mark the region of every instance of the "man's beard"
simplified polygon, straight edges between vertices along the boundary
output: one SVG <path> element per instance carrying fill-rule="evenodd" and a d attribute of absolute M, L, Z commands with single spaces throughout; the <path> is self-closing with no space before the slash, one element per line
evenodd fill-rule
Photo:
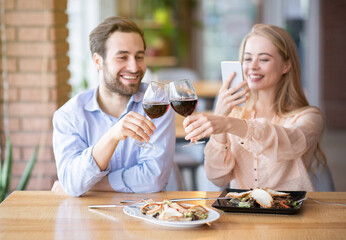
<path fill-rule="evenodd" d="M 108 70 L 107 64 L 103 64 L 104 74 L 104 79 L 103 79 L 105 86 L 110 92 L 117 93 L 124 96 L 130 96 L 138 92 L 140 86 L 141 80 L 139 81 L 135 84 L 125 85 L 120 81 L 120 77 L 116 76 L 113 77 Z M 140 79 L 142 79 L 144 75 L 142 71 L 138 71 L 137 73 L 140 77 Z"/>

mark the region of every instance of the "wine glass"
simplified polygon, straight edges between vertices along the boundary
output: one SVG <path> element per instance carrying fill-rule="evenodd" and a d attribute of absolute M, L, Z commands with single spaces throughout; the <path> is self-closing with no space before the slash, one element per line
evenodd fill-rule
<path fill-rule="evenodd" d="M 154 81 L 151 81 L 148 87 L 145 92 L 142 102 L 142 106 L 146 114 L 152 119 L 158 118 L 164 115 L 167 111 L 169 107 L 168 86 L 168 84 Z M 147 141 L 141 142 L 136 141 L 136 144 L 141 147 L 145 148 L 149 148 L 156 149 L 155 145 Z"/>
<path fill-rule="evenodd" d="M 175 112 L 183 116 L 184 117 L 191 115 L 194 111 L 197 105 L 198 99 L 196 92 L 190 80 L 188 79 L 181 79 L 183 80 L 179 80 L 171 82 L 170 81 L 169 90 L 169 100 L 171 105 Z M 193 146 L 193 145 L 205 143 L 205 141 L 199 141 L 191 142 L 191 140 L 189 144 L 182 146 L 184 147 Z"/>

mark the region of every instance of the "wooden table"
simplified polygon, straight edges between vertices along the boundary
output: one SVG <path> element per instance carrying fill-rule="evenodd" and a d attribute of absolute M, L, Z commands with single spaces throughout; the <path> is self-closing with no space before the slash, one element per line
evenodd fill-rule
<path fill-rule="evenodd" d="M 176 240 L 191 239 L 293 239 L 346 239 L 346 207 L 342 206 L 317 204 L 307 199 L 300 212 L 294 215 L 285 215 L 226 213 L 220 211 L 221 217 L 216 221 L 199 227 L 186 229 L 165 227 L 151 224 L 124 214 L 121 208 L 102 209 L 90 211 L 87 205 L 117 203 L 121 200 L 128 199 L 138 200 L 147 197 L 151 198 L 157 201 L 180 197 L 214 197 L 219 196 L 221 192 L 163 192 L 151 194 L 134 194 L 103 192 L 88 192 L 82 197 L 71 197 L 63 193 L 44 191 L 15 191 L 0 206 L 0 239 L 124 239 L 172 239 Z M 321 201 L 330 202 L 346 203 L 346 192 L 336 192 L 332 193 L 320 192 L 311 192 L 306 195 Z M 213 200 L 208 201 L 188 202 L 211 207 Z"/>
<path fill-rule="evenodd" d="M 193 85 L 199 98 L 215 98 L 218 94 L 219 91 L 222 85 L 222 82 L 218 81 L 199 80 L 193 82 Z"/>
<path fill-rule="evenodd" d="M 222 84 L 220 81 L 214 81 L 198 80 L 200 81 L 195 81 L 194 80 L 193 85 L 195 89 L 199 100 L 198 101 L 197 111 L 210 111 L 212 110 L 214 106 L 215 100 L 218 94 Z"/>
<path fill-rule="evenodd" d="M 176 138 L 179 139 L 184 139 L 186 135 L 183 125 L 183 123 L 184 119 L 186 118 L 178 114 L 176 114 L 175 124 Z"/>

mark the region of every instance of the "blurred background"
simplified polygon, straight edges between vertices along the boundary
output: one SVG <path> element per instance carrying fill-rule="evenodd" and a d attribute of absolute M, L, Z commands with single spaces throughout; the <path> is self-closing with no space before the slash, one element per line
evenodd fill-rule
<path fill-rule="evenodd" d="M 172 80 L 188 76 L 196 85 L 202 82 L 215 86 L 219 86 L 221 79 L 220 61 L 225 60 L 237 60 L 239 48 L 242 39 L 256 23 L 274 24 L 285 28 L 293 37 L 298 47 L 302 68 L 302 76 L 304 89 L 310 104 L 321 108 L 326 118 L 326 130 L 322 145 L 327 157 L 337 191 L 346 191 L 346 183 L 344 175 L 346 168 L 346 99 L 344 78 L 346 74 L 346 51 L 344 46 L 346 41 L 346 0 L 148 0 L 1 0 L 1 70 L 0 99 L 2 107 L 0 111 L 1 143 L 1 158 L 3 162 L 8 153 L 5 149 L 7 139 L 12 143 L 12 164 L 11 189 L 15 188 L 36 146 L 39 146 L 39 153 L 27 188 L 37 190 L 49 190 L 56 179 L 56 170 L 51 140 L 52 134 L 51 118 L 54 112 L 71 97 L 83 90 L 95 87 L 98 83 L 97 71 L 93 65 L 89 48 L 88 38 L 90 31 L 106 18 L 112 16 L 126 16 L 134 20 L 144 31 L 148 47 L 146 60 L 149 69 L 146 75 L 146 80 L 155 79 Z M 182 173 L 186 190 L 218 190 L 206 178 L 203 167 L 203 146 L 183 152 L 179 146 L 180 142 L 177 138 L 176 160 Z M 198 111 L 211 111 L 216 92 L 200 96 Z"/>

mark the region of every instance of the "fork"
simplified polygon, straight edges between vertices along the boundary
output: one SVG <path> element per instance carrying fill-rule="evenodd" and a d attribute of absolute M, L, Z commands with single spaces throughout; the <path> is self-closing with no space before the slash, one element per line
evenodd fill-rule
<path fill-rule="evenodd" d="M 87 206 L 91 209 L 98 208 L 106 208 L 121 207 L 126 207 L 124 206 L 132 207 L 136 207 L 135 204 L 128 205 L 116 204 L 112 204 L 108 205 L 91 205 Z"/>
<path fill-rule="evenodd" d="M 139 202 L 128 205 L 120 204 L 101 205 L 90 205 L 87 207 L 92 208 L 105 208 L 122 207 L 126 207 L 124 206 L 131 207 L 140 207 L 143 202 L 147 204 L 154 203 L 153 199 L 145 198 L 143 200 L 142 198 Z M 130 200 L 124 200 L 120 202 L 123 203 L 127 203 L 134 202 L 136 201 Z"/>
<path fill-rule="evenodd" d="M 319 204 L 323 204 L 336 205 L 346 206 L 346 204 L 336 203 L 321 202 L 312 198 L 303 198 L 299 200 L 296 201 L 299 203 L 301 203 L 306 200 L 311 200 Z"/>
<path fill-rule="evenodd" d="M 142 199 L 138 202 L 136 203 L 141 203 L 143 202 L 148 204 L 153 203 L 155 202 L 151 199 L 149 198 L 144 198 Z M 120 203 L 133 203 L 137 201 L 134 200 L 124 200 L 120 201 Z"/>

